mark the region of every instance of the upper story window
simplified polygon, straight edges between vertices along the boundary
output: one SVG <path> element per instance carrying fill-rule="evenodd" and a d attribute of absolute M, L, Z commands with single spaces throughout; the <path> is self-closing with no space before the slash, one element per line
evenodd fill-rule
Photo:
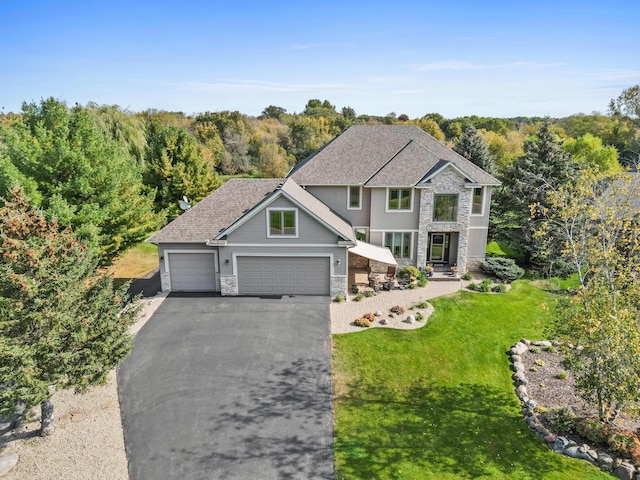
<path fill-rule="evenodd" d="M 476 187 L 473 191 L 472 214 L 477 215 L 481 215 L 483 212 L 483 187 Z"/>
<path fill-rule="evenodd" d="M 358 186 L 348 186 L 348 204 L 347 209 L 352 210 L 358 210 L 362 208 L 361 203 L 362 191 L 362 187 Z"/>
<path fill-rule="evenodd" d="M 390 188 L 387 190 L 388 194 L 387 209 L 390 210 L 411 210 L 412 196 L 412 190 L 408 188 Z"/>
<path fill-rule="evenodd" d="M 457 220 L 458 196 L 457 194 L 436 194 L 434 197 L 433 221 L 440 222 L 452 222 Z"/>
<path fill-rule="evenodd" d="M 268 237 L 283 237 L 287 236 L 294 237 L 298 237 L 297 220 L 297 209 L 267 209 L 268 227 Z"/>

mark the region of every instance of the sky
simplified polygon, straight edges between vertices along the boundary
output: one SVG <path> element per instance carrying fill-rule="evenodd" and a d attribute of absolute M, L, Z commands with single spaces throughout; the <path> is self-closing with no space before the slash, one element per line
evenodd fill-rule
<path fill-rule="evenodd" d="M 626 88 L 640 83 L 640 5 L 637 0 L 528 1 L 334 0 L 315 1 L 95 0 L 69 1 L 45 0 L 2 0 L 0 7 L 0 112 L 19 112 L 23 103 L 54 97 L 71 105 L 89 103 L 116 105 L 131 111 L 152 109 L 180 111 L 189 115 L 210 111 L 230 110 L 257 116 L 270 104 L 284 108 L 290 113 L 302 112 L 309 99 L 329 100 L 339 110 L 348 105 L 359 115 L 407 114 L 411 119 L 436 112 L 447 118 L 469 115 L 499 117 L 532 116 L 561 117 L 579 113 L 606 112 L 608 103 Z"/>

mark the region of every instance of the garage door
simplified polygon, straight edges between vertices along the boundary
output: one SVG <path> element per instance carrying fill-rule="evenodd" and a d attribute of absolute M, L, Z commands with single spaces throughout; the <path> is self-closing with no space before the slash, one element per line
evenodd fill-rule
<path fill-rule="evenodd" d="M 238 286 L 240 295 L 280 295 L 284 294 L 301 295 L 329 295 L 329 257 L 237 257 L 238 273 Z"/>
<path fill-rule="evenodd" d="M 214 254 L 210 253 L 169 253 L 169 263 L 171 286 L 171 290 L 177 292 L 203 292 L 216 290 L 215 261 Z"/>

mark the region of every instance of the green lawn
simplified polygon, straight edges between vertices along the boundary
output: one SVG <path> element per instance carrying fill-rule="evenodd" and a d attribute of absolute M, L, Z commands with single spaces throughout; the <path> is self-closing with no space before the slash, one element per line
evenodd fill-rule
<path fill-rule="evenodd" d="M 433 300 L 436 310 L 425 327 L 410 331 L 375 329 L 358 333 L 334 336 L 334 380 L 336 399 L 335 454 L 337 479 L 577 479 L 609 479 L 613 478 L 588 464 L 552 453 L 527 427 L 521 416 L 519 403 L 514 395 L 506 352 L 510 346 L 522 337 L 540 340 L 545 321 L 541 304 L 553 301 L 550 295 L 524 281 L 515 282 L 511 291 L 501 295 L 488 295 L 466 292 Z"/>

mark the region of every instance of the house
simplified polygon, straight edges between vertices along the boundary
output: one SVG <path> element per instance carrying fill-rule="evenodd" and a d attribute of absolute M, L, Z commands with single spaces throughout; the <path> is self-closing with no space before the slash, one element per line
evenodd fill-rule
<path fill-rule="evenodd" d="M 164 291 L 215 291 L 225 295 L 280 295 L 285 294 L 346 295 L 349 269 L 355 258 L 366 257 L 373 262 L 423 266 L 427 263 L 457 265 L 461 272 L 477 268 L 485 254 L 492 187 L 499 185 L 499 181 L 415 126 L 385 125 L 381 126 L 353 126 L 294 167 L 285 179 L 232 179 L 147 240 L 158 245 L 162 285 Z"/>

